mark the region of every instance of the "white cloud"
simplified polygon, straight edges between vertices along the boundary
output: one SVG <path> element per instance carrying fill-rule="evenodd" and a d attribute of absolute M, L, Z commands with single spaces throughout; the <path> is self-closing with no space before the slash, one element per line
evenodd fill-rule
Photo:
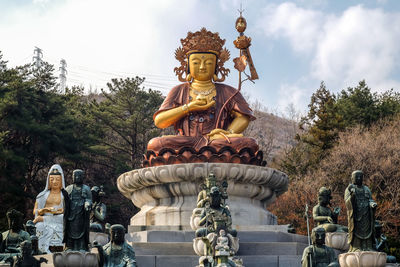
<path fill-rule="evenodd" d="M 317 48 L 312 68 L 313 76 L 328 81 L 335 82 L 340 85 L 337 81 L 343 81 L 344 84 L 353 84 L 362 79 L 367 79 L 367 83 L 374 87 L 379 84 L 387 83 L 385 81 L 389 79 L 391 73 L 398 63 L 400 54 L 400 14 L 394 14 L 386 13 L 380 9 L 367 9 L 361 6 L 348 8 L 341 16 L 332 18 L 326 21 L 324 27 L 323 37 L 317 44 Z"/>
<path fill-rule="evenodd" d="M 381 86 L 396 86 L 400 91 L 399 82 L 391 77 L 393 71 L 399 66 L 400 52 L 400 13 L 386 12 L 381 9 L 372 9 L 366 8 L 361 5 L 350 7 L 341 14 L 337 15 L 300 7 L 292 3 L 285 3 L 278 5 L 269 5 L 264 9 L 263 18 L 259 22 L 259 26 L 263 29 L 266 36 L 270 38 L 281 38 L 288 40 L 295 53 L 311 55 L 312 59 L 308 76 L 309 79 L 324 80 L 334 89 L 340 89 L 344 87 L 356 85 L 358 81 L 365 79 L 372 88 L 378 90 L 389 90 Z"/>
<path fill-rule="evenodd" d="M 259 26 L 264 32 L 267 37 L 278 38 L 287 38 L 290 42 L 294 50 L 298 52 L 306 52 L 312 50 L 315 46 L 318 40 L 319 34 L 321 31 L 322 26 L 319 22 L 323 19 L 323 13 L 309 9 L 304 9 L 297 6 L 293 3 L 284 3 L 279 5 L 270 5 L 265 8 L 262 13 L 262 18 L 258 23 Z"/>
<path fill-rule="evenodd" d="M 0 24 L 1 49 L 5 58 L 10 60 L 10 65 L 30 62 L 34 46 L 40 47 L 43 51 L 44 58 L 57 66 L 61 57 L 67 61 L 69 72 L 67 78 L 70 85 L 74 79 L 89 84 L 104 86 L 105 82 L 117 72 L 132 76 L 136 74 L 157 74 L 163 77 L 152 78 L 167 88 L 177 81 L 172 70 L 178 63 L 173 56 L 174 49 L 180 45 L 179 41 L 195 25 L 197 31 L 199 20 L 193 23 L 192 16 L 195 12 L 198 1 L 139 1 L 119 0 L 115 1 L 97 0 L 67 0 L 60 2 L 48 2 L 46 8 L 43 8 L 44 0 L 35 0 L 37 4 L 20 7 L 7 14 L 7 21 Z M 205 14 L 201 16 L 212 25 L 213 20 L 209 18 L 212 14 Z"/>

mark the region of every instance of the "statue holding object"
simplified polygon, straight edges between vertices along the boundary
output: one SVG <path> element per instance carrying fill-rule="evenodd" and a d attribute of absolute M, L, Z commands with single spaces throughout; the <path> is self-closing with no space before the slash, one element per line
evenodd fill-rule
<path fill-rule="evenodd" d="M 64 238 L 63 243 L 65 243 L 64 251 L 76 251 L 85 252 L 89 250 L 88 246 L 89 242 L 89 219 L 92 203 L 92 197 L 90 187 L 83 184 L 84 176 L 84 172 L 78 169 L 73 171 L 73 184 L 69 185 L 66 189 L 62 191 L 64 196 L 65 202 L 64 225 Z"/>
<path fill-rule="evenodd" d="M 189 32 L 186 38 L 181 40 L 182 46 L 176 50 L 175 56 L 181 63 L 180 67 L 175 68 L 175 72 L 182 84 L 172 88 L 159 109 L 154 115 L 155 125 L 160 128 L 173 127 L 178 135 L 157 137 L 149 141 L 143 165 L 145 167 L 160 165 L 194 162 L 228 162 L 261 165 L 266 163 L 262 161 L 262 155 L 256 142 L 253 138 L 246 137 L 242 134 L 250 122 L 255 119 L 253 113 L 248 104 L 238 90 L 230 86 L 221 83 L 229 73 L 229 69 L 224 68 L 224 63 L 230 58 L 230 52 L 224 47 L 225 41 L 219 37 L 219 33 L 213 33 L 203 28 L 195 33 Z"/>
<path fill-rule="evenodd" d="M 339 263 L 338 263 L 335 251 L 331 248 L 325 245 L 325 229 L 321 227 L 317 227 L 313 229 L 311 234 L 312 244 L 304 249 L 301 264 L 302 262 L 302 267 L 339 267 Z"/>
<path fill-rule="evenodd" d="M 51 253 L 48 247 L 62 247 L 63 233 L 64 199 L 62 191 L 65 187 L 65 183 L 63 171 L 60 165 L 56 164 L 50 167 L 50 169 L 47 176 L 45 189 L 37 195 L 33 212 L 35 217 L 34 221 L 38 238 L 39 249 L 44 252 Z"/>
<path fill-rule="evenodd" d="M 349 252 L 364 251 L 375 251 L 375 211 L 377 204 L 372 198 L 371 192 L 367 186 L 363 185 L 363 181 L 364 175 L 362 171 L 358 170 L 352 173 L 351 178 L 352 183 L 346 188 L 344 197 L 347 210 L 348 221 L 349 241 L 350 247 Z"/>
<path fill-rule="evenodd" d="M 347 227 L 343 226 L 337 224 L 338 216 L 340 212 L 340 207 L 335 207 L 333 211 L 327 206 L 331 205 L 330 201 L 332 198 L 331 194 L 331 190 L 325 187 L 321 187 L 318 193 L 318 203 L 313 209 L 313 218 L 316 223 L 318 227 L 323 227 L 326 232 L 346 232 L 348 231 Z"/>

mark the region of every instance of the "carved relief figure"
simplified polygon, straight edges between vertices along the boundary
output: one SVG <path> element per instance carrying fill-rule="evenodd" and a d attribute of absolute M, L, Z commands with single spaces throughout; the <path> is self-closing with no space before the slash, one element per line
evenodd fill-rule
<path fill-rule="evenodd" d="M 39 249 L 47 253 L 50 253 L 49 246 L 62 246 L 63 234 L 63 224 L 64 202 L 63 195 L 61 191 L 65 186 L 64 176 L 63 171 L 60 165 L 55 164 L 49 170 L 46 182 L 46 186 L 44 190 L 37 195 L 35 205 L 33 212 L 35 217 L 34 222 L 36 225 L 36 230 L 39 241 Z"/>

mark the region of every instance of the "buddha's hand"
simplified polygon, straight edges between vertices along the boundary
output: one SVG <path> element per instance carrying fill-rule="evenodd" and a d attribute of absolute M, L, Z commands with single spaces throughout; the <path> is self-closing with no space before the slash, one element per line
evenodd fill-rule
<path fill-rule="evenodd" d="M 213 106 L 215 106 L 216 102 L 213 100 L 208 103 L 207 104 L 207 100 L 203 99 L 197 99 L 187 104 L 187 107 L 190 112 L 197 111 L 202 111 L 207 110 Z"/>
<path fill-rule="evenodd" d="M 43 222 L 44 220 L 43 216 L 38 216 L 33 220 L 33 224 L 34 222 L 35 224 L 39 222 Z"/>
<path fill-rule="evenodd" d="M 62 214 L 64 212 L 63 208 L 57 208 L 59 209 L 54 209 L 52 213 L 58 215 L 58 214 Z"/>
<path fill-rule="evenodd" d="M 228 139 L 232 137 L 243 137 L 243 134 L 239 134 L 233 133 L 229 131 L 217 128 L 213 130 L 208 134 L 207 135 L 210 141 L 218 139 Z"/>
<path fill-rule="evenodd" d="M 52 212 L 51 208 L 43 208 L 38 210 L 38 215 L 43 215 L 48 212 Z"/>

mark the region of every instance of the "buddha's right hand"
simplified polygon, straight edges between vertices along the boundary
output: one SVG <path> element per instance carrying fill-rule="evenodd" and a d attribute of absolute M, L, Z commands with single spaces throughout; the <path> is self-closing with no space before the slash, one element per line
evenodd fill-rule
<path fill-rule="evenodd" d="M 35 223 L 39 222 L 43 222 L 44 221 L 43 216 L 37 216 L 33 221 L 33 223 L 37 224 Z"/>
<path fill-rule="evenodd" d="M 197 111 L 202 111 L 207 110 L 213 106 L 214 106 L 216 102 L 213 100 L 208 103 L 207 102 L 206 100 L 195 100 L 187 104 L 188 109 L 190 112 Z"/>

